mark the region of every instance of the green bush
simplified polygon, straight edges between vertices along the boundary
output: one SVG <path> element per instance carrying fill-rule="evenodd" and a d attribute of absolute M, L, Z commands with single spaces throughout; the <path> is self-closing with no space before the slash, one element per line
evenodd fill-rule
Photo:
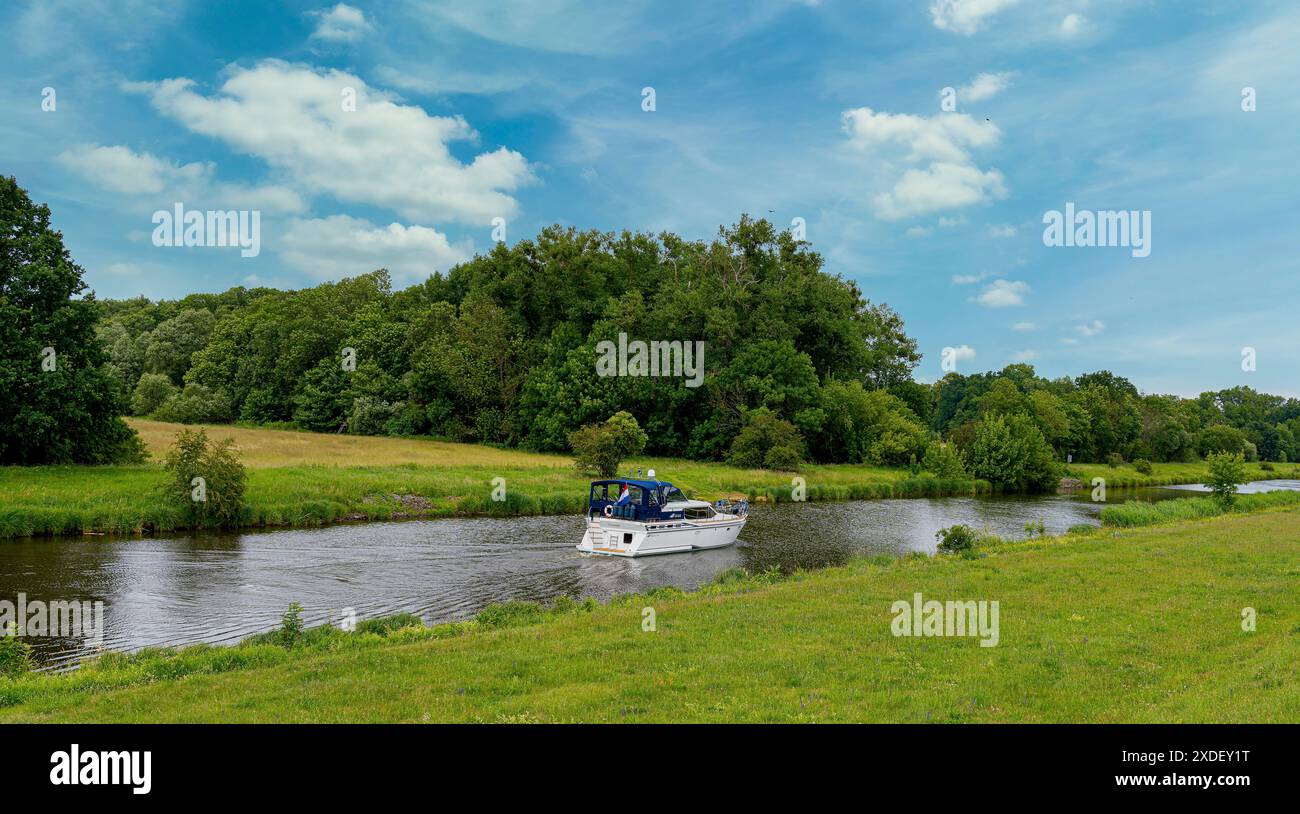
<path fill-rule="evenodd" d="M 975 546 L 979 537 L 978 533 L 971 527 L 963 524 L 959 524 L 951 527 L 940 529 L 935 536 L 938 541 L 938 549 L 948 553 L 959 553 L 972 550 Z"/>
<path fill-rule="evenodd" d="M 593 473 L 606 478 L 616 475 L 619 464 L 627 457 L 638 454 L 645 448 L 648 437 L 631 414 L 625 411 L 620 411 L 602 423 L 589 424 L 569 434 L 568 439 L 575 456 L 575 468 L 581 472 Z"/>
<path fill-rule="evenodd" d="M 1238 485 L 1247 482 L 1244 464 L 1244 457 L 1242 453 L 1232 453 L 1222 452 L 1212 454 L 1206 458 L 1210 469 L 1204 486 L 1210 489 L 1216 499 L 1227 507 L 1231 507 L 1235 501 Z"/>
<path fill-rule="evenodd" d="M 380 399 L 367 396 L 360 396 L 354 399 L 347 420 L 348 432 L 352 434 L 376 436 L 386 434 L 389 424 L 403 414 L 405 405 L 400 402 L 393 403 Z"/>
<path fill-rule="evenodd" d="M 1276 469 L 1272 463 L 1266 461 L 1259 463 L 1259 468 L 1263 471 L 1268 472 L 1272 472 Z"/>
<path fill-rule="evenodd" d="M 178 392 L 177 388 L 166 375 L 155 373 L 145 373 L 139 378 L 133 393 L 131 407 L 133 415 L 142 416 L 152 414 L 169 399 Z"/>
<path fill-rule="evenodd" d="M 1153 466 L 1151 462 L 1144 458 L 1138 458 L 1133 463 L 1134 469 L 1141 474 L 1146 475 L 1151 475 L 1153 471 Z"/>
<path fill-rule="evenodd" d="M 1117 452 L 1112 452 L 1107 455 L 1106 460 L 1108 466 L 1112 468 L 1117 468 L 1124 463 L 1124 456 Z"/>
<path fill-rule="evenodd" d="M 780 418 L 765 407 L 760 407 L 750 412 L 747 417 L 747 423 L 732 442 L 727 460 L 730 465 L 748 469 L 764 468 L 790 470 L 797 469 L 802 460 L 803 439 L 798 429 L 791 423 Z"/>
<path fill-rule="evenodd" d="M 1004 416 L 994 414 L 984 418 L 977 425 L 967 458 L 970 473 L 1005 489 L 1020 491 L 1045 491 L 1055 487 L 1059 480 L 1059 465 L 1052 450 L 1035 424 L 1024 414 Z"/>
<path fill-rule="evenodd" d="M 230 403 L 225 391 L 192 383 L 186 385 L 184 389 L 168 398 L 156 411 L 156 417 L 160 420 L 188 424 L 213 423 L 228 423 L 233 417 Z"/>
<path fill-rule="evenodd" d="M 290 648 L 300 643 L 303 637 L 305 627 L 302 619 L 303 607 L 296 601 L 291 603 L 282 617 L 282 625 L 278 632 L 280 641 L 283 646 Z"/>
<path fill-rule="evenodd" d="M 236 454 L 233 438 L 211 443 L 204 429 L 196 430 L 182 430 L 164 457 L 163 465 L 171 476 L 165 486 L 168 500 L 188 517 L 192 526 L 201 527 L 212 525 L 223 527 L 236 525 L 242 513 L 246 482 L 246 473 Z"/>
<path fill-rule="evenodd" d="M 924 470 L 933 473 L 939 478 L 952 479 L 962 479 L 967 477 L 967 473 L 959 453 L 954 445 L 938 441 L 932 441 L 927 447 L 921 465 Z"/>
<path fill-rule="evenodd" d="M 34 667 L 31 655 L 33 648 L 18 637 L 16 626 L 12 621 L 7 624 L 5 631 L 0 632 L 0 676 L 7 676 L 11 677 L 28 672 Z"/>

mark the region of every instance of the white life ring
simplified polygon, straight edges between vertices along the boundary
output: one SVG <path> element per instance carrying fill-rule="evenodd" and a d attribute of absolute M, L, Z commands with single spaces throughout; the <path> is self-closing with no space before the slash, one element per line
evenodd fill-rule
<path fill-rule="evenodd" d="M 604 508 L 603 512 L 605 517 L 612 517 L 613 513 L 613 508 L 612 504 L 607 504 Z"/>

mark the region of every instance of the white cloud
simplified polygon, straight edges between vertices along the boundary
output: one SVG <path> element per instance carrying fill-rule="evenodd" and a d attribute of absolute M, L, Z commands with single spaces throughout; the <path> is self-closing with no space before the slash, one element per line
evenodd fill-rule
<path fill-rule="evenodd" d="M 326 193 L 341 201 L 383 207 L 411 220 L 433 221 L 450 220 L 483 225 L 498 216 L 510 218 L 518 207 L 510 193 L 534 178 L 522 154 L 504 147 L 478 154 L 469 164 L 462 163 L 448 150 L 450 141 L 477 141 L 477 135 L 460 116 L 431 116 L 419 107 L 401 104 L 351 74 L 267 60 L 250 69 L 235 69 L 216 94 L 207 97 L 196 92 L 192 80 L 178 79 L 127 87 L 149 93 L 154 107 L 194 132 L 220 139 L 239 151 L 260 157 L 297 189 L 309 194 Z M 356 110 L 343 110 L 343 95 L 348 87 L 356 91 Z"/>
<path fill-rule="evenodd" d="M 1003 279 L 993 281 L 979 296 L 972 300 L 988 307 L 998 308 L 1024 305 L 1024 295 L 1029 292 L 1030 288 L 1028 284 L 1022 281 L 1011 281 Z"/>
<path fill-rule="evenodd" d="M 1082 335 L 1086 337 L 1092 337 L 1102 332 L 1105 328 L 1104 324 L 1099 320 L 1094 320 L 1090 323 L 1084 324 L 1076 326 L 1076 330 Z"/>
<path fill-rule="evenodd" d="M 965 223 L 965 216 L 960 216 L 955 218 L 943 217 L 938 218 L 938 226 L 941 228 L 952 228 L 961 225 Z"/>
<path fill-rule="evenodd" d="M 1007 88 L 1010 84 L 1011 72 L 985 72 L 976 76 L 971 83 L 959 89 L 957 98 L 961 103 L 976 102 L 993 97 Z"/>
<path fill-rule="evenodd" d="M 1075 36 L 1081 32 L 1087 21 L 1083 15 L 1076 13 L 1070 13 L 1061 21 L 1060 31 L 1063 36 L 1067 37 L 1071 37 Z"/>
<path fill-rule="evenodd" d="M 105 269 L 106 273 L 116 276 L 129 277 L 137 276 L 142 273 L 142 269 L 138 265 L 131 263 L 123 263 L 119 262 L 110 264 Z"/>
<path fill-rule="evenodd" d="M 888 192 L 880 192 L 872 200 L 879 217 L 892 220 L 1003 198 L 1007 194 L 1002 173 L 996 169 L 981 171 L 972 161 L 969 149 L 996 146 L 1002 133 L 995 125 L 977 120 L 965 114 L 939 114 L 931 117 L 877 112 L 868 107 L 844 111 L 841 121 L 851 148 L 883 162 L 892 153 L 906 164 L 929 164 L 923 168 L 911 167 L 904 171 Z"/>
<path fill-rule="evenodd" d="M 183 165 L 156 157 L 148 153 L 136 153 L 124 146 L 79 145 L 60 153 L 59 161 L 107 190 L 132 195 L 157 194 L 178 183 L 205 182 L 211 176 L 213 168 L 211 164 L 192 163 Z"/>
<path fill-rule="evenodd" d="M 958 285 L 967 285 L 976 283 L 990 276 L 991 272 L 982 272 L 978 274 L 958 275 L 953 275 L 951 279 L 952 283 Z"/>
<path fill-rule="evenodd" d="M 973 361 L 976 357 L 976 351 L 970 346 L 964 344 L 957 347 L 951 348 L 952 353 L 951 356 L 956 361 Z M 943 350 L 947 351 L 950 349 L 946 348 Z"/>
<path fill-rule="evenodd" d="M 354 42 L 373 28 L 360 9 L 339 2 L 337 5 L 326 11 L 309 12 L 310 15 L 318 18 L 317 26 L 310 38 L 333 42 Z"/>
<path fill-rule="evenodd" d="M 183 164 L 146 153 L 137 153 L 124 146 L 101 146 L 93 145 L 76 145 L 57 156 L 61 163 L 106 190 L 145 199 L 153 208 L 168 207 L 176 200 L 196 209 L 245 209 L 281 213 L 299 213 L 306 208 L 302 198 L 292 190 L 279 185 L 250 186 L 217 182 L 215 178 L 216 164 L 195 162 Z"/>
<path fill-rule="evenodd" d="M 1016 351 L 1012 357 L 1015 362 L 1028 362 L 1039 358 L 1039 354 L 1036 350 L 1030 349 Z"/>
<path fill-rule="evenodd" d="M 1034 332 L 1038 327 L 1032 322 L 1017 322 L 1011 326 L 1011 330 L 1018 332 Z"/>
<path fill-rule="evenodd" d="M 905 236 L 912 238 L 918 238 L 931 236 L 934 232 L 933 227 L 925 226 L 912 226 L 905 231 Z"/>
<path fill-rule="evenodd" d="M 320 219 L 292 219 L 279 249 L 281 258 L 288 264 L 320 280 L 334 280 L 370 272 L 379 268 L 387 268 L 396 282 L 419 282 L 436 271 L 445 271 L 473 255 L 471 245 L 452 245 L 445 235 L 431 228 L 416 225 L 406 226 L 396 223 L 378 227 L 365 220 L 345 215 L 336 215 Z"/>
<path fill-rule="evenodd" d="M 1011 225 L 990 226 L 989 233 L 990 236 L 996 238 L 1007 238 L 1014 237 L 1017 233 L 1016 227 Z"/>
<path fill-rule="evenodd" d="M 930 11 L 933 23 L 937 28 L 967 35 L 971 35 L 981 28 L 987 18 L 1006 8 L 1014 5 L 1020 0 L 935 0 L 930 7 Z"/>

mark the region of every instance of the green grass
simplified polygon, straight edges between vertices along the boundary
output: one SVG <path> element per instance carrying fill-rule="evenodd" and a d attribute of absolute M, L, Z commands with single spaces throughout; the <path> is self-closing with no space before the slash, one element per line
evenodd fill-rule
<path fill-rule="evenodd" d="M 516 603 L 487 612 L 481 621 L 426 628 L 393 623 L 352 634 L 312 630 L 295 651 L 262 639 L 239 646 L 109 657 L 73 673 L 0 680 L 0 720 L 38 722 L 210 721 L 214 722 L 551 721 L 1256 722 L 1300 721 L 1300 609 L 1294 597 L 1300 570 L 1300 508 L 1123 531 L 1107 530 L 991 546 L 967 557 L 876 558 L 783 580 L 728 573 L 697 594 L 665 589 L 599 606 L 566 601 L 550 609 Z M 974 638 L 899 638 L 891 635 L 891 603 L 919 592 L 926 598 L 1000 602 L 1000 643 L 983 649 Z M 1256 631 L 1241 630 L 1242 608 L 1256 610 Z M 654 607 L 657 630 L 643 631 L 644 607 Z"/>
<path fill-rule="evenodd" d="M 1100 514 L 1104 526 L 1135 527 L 1167 522 L 1209 518 L 1232 512 L 1253 512 L 1271 508 L 1291 507 L 1300 504 L 1300 492 L 1279 490 L 1264 493 L 1237 495 L 1232 508 L 1227 508 L 1218 500 L 1211 496 L 1195 497 L 1155 502 L 1130 501 L 1117 505 L 1105 507 Z"/>

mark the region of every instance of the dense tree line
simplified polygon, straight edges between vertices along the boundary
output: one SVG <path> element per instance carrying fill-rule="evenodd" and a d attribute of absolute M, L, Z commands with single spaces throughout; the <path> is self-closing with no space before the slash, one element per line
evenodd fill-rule
<path fill-rule="evenodd" d="M 141 445 L 119 416 L 126 411 L 187 423 L 247 422 L 362 434 L 429 435 L 549 451 L 568 451 L 576 444 L 601 461 L 643 435 L 645 452 L 790 470 L 807 461 L 905 465 L 946 478 L 980 476 L 1008 488 L 1045 488 L 1056 482 L 1062 461 L 1189 460 L 1220 451 L 1276 461 L 1300 459 L 1300 402 L 1237 387 L 1189 399 L 1140 393 L 1132 383 L 1107 371 L 1049 380 L 1022 364 L 971 376 L 952 373 L 930 386 L 912 380 L 921 355 L 891 308 L 866 300 L 855 284 L 822 270 L 822 258 L 806 243 L 748 216 L 710 241 L 687 241 L 671 234 L 581 232 L 556 226 L 511 247 L 503 246 L 397 292 L 384 270 L 299 291 L 239 288 L 172 301 L 95 301 L 41 206 L 37 206 L 10 177 L 0 180 L 0 462 L 101 462 L 139 459 Z M 626 348 L 631 341 L 704 348 L 693 376 L 618 362 L 622 372 L 675 375 L 612 375 L 601 348 Z"/>
<path fill-rule="evenodd" d="M 1222 450 L 1273 460 L 1296 460 L 1300 453 L 1300 403 L 1239 387 L 1190 399 L 1140 393 L 1132 383 L 1107 371 L 1048 380 L 1023 363 L 974 376 L 951 373 L 930 386 L 911 378 L 920 356 L 897 313 L 865 299 L 853 283 L 823 271 L 821 256 L 764 220 L 743 219 L 711 241 L 685 241 L 673 235 L 610 234 L 552 227 L 511 247 L 504 246 L 398 292 L 384 270 L 299 291 L 239 288 L 156 303 L 141 299 L 100 303 L 102 337 L 111 361 L 108 368 L 136 413 L 185 422 L 242 421 L 364 434 L 428 435 L 565 452 L 576 432 L 625 411 L 645 433 L 648 452 L 792 470 L 803 460 L 908 465 L 953 477 L 973 474 L 1010 488 L 1045 488 L 1056 481 L 1062 461 L 1187 460 Z M 702 387 L 691 387 L 679 376 L 598 376 L 600 343 L 619 343 L 630 340 L 704 342 Z"/>

